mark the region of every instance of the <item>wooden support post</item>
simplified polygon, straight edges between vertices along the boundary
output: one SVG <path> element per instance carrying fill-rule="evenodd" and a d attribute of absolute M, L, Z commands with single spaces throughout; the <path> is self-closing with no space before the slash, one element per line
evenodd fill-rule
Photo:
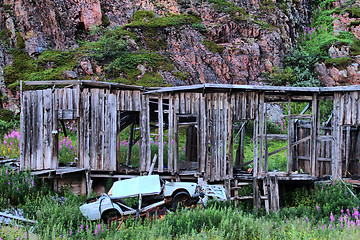
<path fill-rule="evenodd" d="M 291 97 L 289 97 L 288 102 L 288 121 L 287 138 L 287 172 L 288 176 L 291 172 L 292 170 L 292 153 L 291 155 L 292 150 L 291 145 L 293 136 L 292 135 L 291 130 L 292 120 L 290 116 L 291 116 Z"/>
<path fill-rule="evenodd" d="M 92 180 L 90 175 L 90 171 L 86 170 L 88 171 L 85 171 L 86 186 L 87 190 L 87 194 L 89 197 L 92 191 Z"/>
<path fill-rule="evenodd" d="M 256 178 L 257 178 L 258 174 L 258 117 L 259 115 L 257 110 L 256 109 L 255 114 L 253 130 L 253 137 L 254 141 L 253 150 L 253 177 Z"/>
<path fill-rule="evenodd" d="M 343 176 L 347 176 L 349 163 L 349 159 L 351 146 L 350 147 L 351 141 L 350 143 L 351 130 L 351 126 L 346 126 L 346 133 L 345 150 L 345 175 Z"/>
<path fill-rule="evenodd" d="M 335 93 L 334 95 L 333 108 L 333 129 L 332 136 L 333 134 L 332 149 L 331 166 L 332 178 L 334 181 L 337 177 L 337 175 L 338 151 L 342 151 L 339 145 L 340 141 L 339 137 L 340 127 L 339 110 L 340 112 L 340 93 Z"/>
<path fill-rule="evenodd" d="M 316 176 L 316 171 L 317 151 L 317 123 L 318 109 L 318 105 L 317 94 L 315 93 L 313 94 L 312 105 L 311 132 L 311 147 L 310 152 L 311 170 L 311 174 L 312 176 Z"/>
<path fill-rule="evenodd" d="M 173 156 L 174 150 L 173 152 L 174 140 L 174 132 L 173 134 L 174 126 L 174 112 L 173 99 L 173 95 L 170 95 L 169 98 L 169 107 L 168 122 L 169 127 L 168 134 L 168 171 L 171 172 L 173 171 Z"/>
<path fill-rule="evenodd" d="M 274 176 L 270 176 L 270 192 L 271 202 L 270 200 L 271 210 L 275 212 L 276 212 L 280 209 L 279 204 L 279 192 L 278 179 L 276 175 Z"/>
<path fill-rule="evenodd" d="M 265 107 L 264 98 L 264 94 L 263 92 L 260 96 L 259 109 L 259 116 L 258 114 L 259 120 L 259 132 L 260 136 L 259 151 L 259 174 L 262 175 L 263 173 L 263 169 L 264 151 L 264 123 Z"/>
<path fill-rule="evenodd" d="M 235 200 L 238 198 L 239 194 L 238 184 L 238 180 L 236 178 L 234 181 L 234 192 L 235 204 L 237 204 L 238 200 Z"/>
<path fill-rule="evenodd" d="M 258 210 L 260 210 L 261 206 L 260 192 L 259 187 L 259 179 L 256 177 L 254 177 L 253 180 L 253 206 Z"/>
<path fill-rule="evenodd" d="M 267 213 L 269 213 L 269 199 L 268 186 L 267 182 L 268 176 L 266 176 L 263 180 L 263 188 L 264 196 L 266 197 L 265 202 L 265 208 Z"/>
<path fill-rule="evenodd" d="M 265 141 L 264 145 L 265 149 L 265 157 L 264 167 L 265 175 L 268 171 L 268 143 L 267 138 L 268 140 L 267 133 L 267 112 L 265 108 L 265 117 L 264 130 L 265 134 L 264 139 Z"/>
<path fill-rule="evenodd" d="M 158 122 L 159 126 L 158 131 L 159 141 L 158 156 L 159 154 L 158 165 L 158 172 L 163 172 L 163 158 L 164 144 L 163 135 L 164 127 L 163 129 L 164 124 L 163 117 L 163 95 L 161 94 L 158 101 Z"/>
<path fill-rule="evenodd" d="M 231 181 L 229 179 L 225 179 L 224 182 L 224 183 L 226 194 L 227 199 L 230 199 L 231 197 Z"/>
<path fill-rule="evenodd" d="M 131 165 L 131 160 L 132 150 L 133 142 L 134 128 L 136 120 L 135 122 L 134 120 L 131 124 L 130 128 L 129 137 L 128 148 L 126 160 L 126 164 L 127 166 Z"/>

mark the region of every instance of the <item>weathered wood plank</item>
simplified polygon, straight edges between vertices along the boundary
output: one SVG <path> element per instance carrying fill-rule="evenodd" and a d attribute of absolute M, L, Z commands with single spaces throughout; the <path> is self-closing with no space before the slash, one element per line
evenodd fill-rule
<path fill-rule="evenodd" d="M 116 161 L 116 131 L 117 133 L 116 124 L 116 120 L 117 114 L 116 107 L 117 103 L 116 100 L 116 95 L 112 94 L 109 94 L 108 99 L 108 106 L 109 126 L 109 159 L 105 159 L 110 162 L 109 163 L 109 167 L 110 168 L 106 169 L 110 171 L 117 170 Z"/>
<path fill-rule="evenodd" d="M 52 148 L 52 132 L 53 128 L 52 123 L 53 125 L 52 112 L 52 107 L 53 109 L 52 102 L 52 94 L 50 89 L 46 89 L 43 94 L 44 104 L 43 103 L 44 109 L 44 117 L 43 121 L 44 131 L 44 136 L 43 155 L 44 169 L 49 169 L 51 168 Z"/>
<path fill-rule="evenodd" d="M 293 161 L 291 151 L 292 153 L 292 149 L 291 146 L 292 140 L 294 136 L 292 134 L 291 130 L 291 126 L 293 123 L 291 118 L 289 117 L 288 118 L 287 140 L 287 174 L 290 174 L 292 169 Z M 291 99 L 289 96 L 288 101 L 288 106 L 287 104 L 288 110 L 288 116 L 291 116 Z"/>
<path fill-rule="evenodd" d="M 145 99 L 146 109 L 146 138 L 147 146 L 146 167 L 146 171 L 149 171 L 150 169 L 152 159 L 151 158 L 151 154 L 150 131 L 150 113 L 149 100 L 149 96 L 147 95 Z"/>
<path fill-rule="evenodd" d="M 92 170 L 94 166 L 91 165 L 90 160 L 90 156 L 89 152 L 90 146 L 90 136 L 89 132 L 90 126 L 90 95 L 89 91 L 86 90 L 88 89 L 84 89 L 84 96 L 83 94 L 84 103 L 83 108 L 84 106 L 84 136 L 83 149 L 84 167 L 86 168 L 90 167 Z"/>
<path fill-rule="evenodd" d="M 146 168 L 146 159 L 147 155 L 146 150 L 147 150 L 146 141 L 146 129 L 147 131 L 146 124 L 146 116 L 147 118 L 146 109 L 146 99 L 144 95 L 142 95 L 141 98 L 141 103 L 140 122 L 140 145 L 139 168 L 140 172 L 144 172 Z"/>
<path fill-rule="evenodd" d="M 43 150 L 44 134 L 44 119 L 43 102 L 44 104 L 43 97 L 43 92 L 42 90 L 38 90 L 36 91 L 37 97 L 37 103 L 38 107 L 36 115 L 37 117 L 36 123 L 37 129 L 38 143 L 37 150 L 36 169 L 39 170 L 43 170 L 44 168 Z"/>
<path fill-rule="evenodd" d="M 352 92 L 350 93 L 351 99 L 351 114 L 352 118 L 351 120 L 351 124 L 354 125 L 357 123 L 357 119 L 356 119 L 358 114 L 357 111 L 358 92 Z"/>
<path fill-rule="evenodd" d="M 313 94 L 312 107 L 312 113 L 311 126 L 312 124 L 311 133 L 311 154 L 310 152 L 311 160 L 311 174 L 312 176 L 316 176 L 316 171 L 317 147 L 317 134 L 318 109 L 318 105 L 317 94 Z"/>
<path fill-rule="evenodd" d="M 164 130 L 163 123 L 164 125 L 163 108 L 163 94 L 160 94 L 158 101 L 158 125 L 159 123 L 158 132 L 159 139 L 158 158 L 158 172 L 163 172 L 163 161 L 164 143 L 164 139 L 163 134 Z"/>
<path fill-rule="evenodd" d="M 32 127 L 31 131 L 32 137 L 31 136 L 32 141 L 31 143 L 32 147 L 31 156 L 31 169 L 36 170 L 37 170 L 36 161 L 37 161 L 37 157 L 38 141 L 39 141 L 38 136 L 38 126 L 37 121 L 38 115 L 37 117 L 38 110 L 38 106 L 37 101 L 38 103 L 38 98 L 37 91 L 32 91 L 32 99 L 31 97 L 32 103 Z"/>
<path fill-rule="evenodd" d="M 109 100 L 110 94 L 108 88 L 104 93 L 104 99 L 103 103 L 104 107 L 104 115 L 103 142 L 103 155 L 101 163 L 100 161 L 99 169 L 103 170 L 107 170 L 110 169 L 110 154 L 109 150 L 110 140 L 110 116 L 111 112 L 109 108 Z"/>
<path fill-rule="evenodd" d="M 98 158 L 98 134 L 102 134 L 99 130 L 99 126 L 98 124 L 100 116 L 99 115 L 99 89 L 92 89 L 90 90 L 91 96 L 91 100 L 90 98 L 91 106 L 91 110 L 90 115 L 91 123 L 90 121 L 91 126 L 91 130 L 90 153 L 90 159 L 91 163 L 90 164 L 92 167 L 97 166 Z"/>
<path fill-rule="evenodd" d="M 264 120 L 265 110 L 264 93 L 261 93 L 259 97 L 259 116 L 258 114 L 259 120 L 259 132 L 260 136 L 259 151 L 259 174 L 262 174 L 263 172 L 264 151 L 264 124 L 265 118 Z"/>
<path fill-rule="evenodd" d="M 259 110 L 256 105 L 254 121 L 253 137 L 254 141 L 253 150 L 253 174 L 254 180 L 258 175 L 258 135 L 259 121 L 258 123 L 259 115 Z M 254 191 L 257 191 L 258 185 L 254 186 Z M 257 199 L 254 199 L 254 204 L 257 204 Z M 253 182 L 256 183 L 257 185 L 257 182 Z M 258 102 L 254 103 L 257 104 L 257 103 Z M 255 192 L 254 193 L 255 195 Z"/>
<path fill-rule="evenodd" d="M 174 124 L 173 126 L 174 120 L 174 113 L 173 96 L 175 95 L 170 95 L 169 98 L 169 109 L 168 120 L 169 124 L 168 135 L 168 171 L 171 172 L 173 171 L 173 143 L 174 141 L 173 134 Z"/>
<path fill-rule="evenodd" d="M 52 147 L 52 156 L 49 160 L 48 165 L 51 165 L 51 169 L 57 169 L 59 164 L 59 135 L 58 131 L 59 131 L 58 121 L 58 117 L 59 101 L 57 94 L 53 94 L 52 99 Z"/>
<path fill-rule="evenodd" d="M 108 117 L 106 114 L 106 104 L 107 98 L 106 94 L 105 89 L 100 89 L 99 92 L 99 107 L 98 124 L 99 130 L 97 134 L 99 139 L 98 142 L 98 157 L 96 161 L 95 159 L 95 163 L 94 167 L 97 169 L 103 169 L 104 167 L 106 156 L 105 158 L 106 151 L 106 147 L 105 143 L 106 137 L 106 131 L 108 128 L 107 123 Z"/>
<path fill-rule="evenodd" d="M 199 116 L 200 126 L 199 132 L 200 131 L 199 135 L 200 137 L 200 147 L 199 145 L 200 153 L 200 160 L 199 171 L 202 173 L 206 172 L 205 171 L 205 167 L 207 155 L 207 144 L 206 140 L 207 132 L 207 122 L 206 107 L 205 96 L 200 95 L 200 112 Z"/>

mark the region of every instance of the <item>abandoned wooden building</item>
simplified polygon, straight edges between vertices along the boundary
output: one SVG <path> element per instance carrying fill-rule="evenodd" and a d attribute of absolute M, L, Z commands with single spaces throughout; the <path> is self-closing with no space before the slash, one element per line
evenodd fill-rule
<path fill-rule="evenodd" d="M 35 174 L 52 180 L 55 190 L 70 183 L 74 191 L 83 194 L 89 193 L 95 186 L 98 179 L 110 178 L 121 179 L 146 174 L 155 166 L 154 171 L 166 179 L 176 181 L 199 180 L 211 183 L 224 183 L 232 200 L 252 198 L 257 207 L 264 201 L 266 207 L 275 210 L 279 209 L 278 188 L 278 181 L 313 181 L 323 177 L 335 179 L 351 175 L 360 174 L 360 136 L 359 132 L 360 118 L 360 86 L 328 87 L 314 87 L 308 88 L 211 84 L 158 88 L 146 88 L 106 82 L 80 81 L 45 81 L 43 82 L 24 82 L 25 86 L 46 85 L 50 87 L 39 90 L 27 90 L 22 92 L 21 101 L 22 106 L 21 117 L 20 161 L 22 169 L 30 169 Z M 60 166 L 59 161 L 59 137 L 61 129 L 66 134 L 66 124 L 69 120 L 76 124 L 77 146 L 73 166 Z M 286 121 L 287 128 L 277 132 L 272 130 L 271 107 L 279 104 L 285 112 L 274 114 Z M 269 170 L 269 159 L 283 151 L 286 155 L 286 171 Z M 238 196 L 238 189 L 249 182 L 253 184 L 253 196 Z M 252 148 L 251 157 L 245 158 L 245 136 L 250 130 L 252 135 L 251 144 Z M 283 141 L 283 147 L 270 151 L 271 141 Z M 295 105 L 304 107 L 299 111 L 291 112 Z M 121 148 L 127 151 L 118 150 L 123 140 L 127 142 Z M 245 172 L 243 167 L 251 164 L 251 169 Z M 325 110 L 331 114 L 323 114 Z"/>

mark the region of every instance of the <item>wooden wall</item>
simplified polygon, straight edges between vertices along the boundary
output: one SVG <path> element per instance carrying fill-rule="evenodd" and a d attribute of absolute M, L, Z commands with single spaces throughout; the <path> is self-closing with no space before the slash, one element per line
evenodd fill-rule
<path fill-rule="evenodd" d="M 148 98 L 142 94 L 140 90 L 116 90 L 92 88 L 84 88 L 82 89 L 78 86 L 74 88 L 53 89 L 27 91 L 23 93 L 22 98 L 21 126 L 20 153 L 21 169 L 29 168 L 33 170 L 54 169 L 58 168 L 58 133 L 59 125 L 58 120 L 75 120 L 78 124 L 78 168 L 88 168 L 94 170 L 104 170 L 113 171 L 117 170 L 116 155 L 116 136 L 120 123 L 120 111 L 139 111 L 143 120 L 142 124 L 148 126 L 148 120 L 147 116 L 148 106 Z M 147 143 L 149 133 L 147 132 L 141 132 L 142 139 L 141 152 L 146 153 L 147 149 Z M 150 162 L 148 154 L 139 154 L 141 161 Z M 142 128 L 141 131 L 145 131 L 148 129 Z"/>
<path fill-rule="evenodd" d="M 198 129 L 197 144 L 197 168 L 200 175 L 204 176 L 205 180 L 216 181 L 233 178 L 233 122 L 245 120 L 254 120 L 254 160 L 254 176 L 263 173 L 263 164 L 266 173 L 266 155 L 259 149 L 264 149 L 264 131 L 266 134 L 265 113 L 265 93 L 254 92 L 208 92 L 204 93 L 184 92 L 159 93 L 155 95 L 144 94 L 139 90 L 91 88 L 77 86 L 72 88 L 25 91 L 22 95 L 20 154 L 21 168 L 34 170 L 53 169 L 58 168 L 58 138 L 59 120 L 76 120 L 78 124 L 78 167 L 99 170 L 116 171 L 118 167 L 116 145 L 117 134 L 120 128 L 120 111 L 134 111 L 139 113 L 140 136 L 139 171 L 146 172 L 150 170 L 151 160 L 150 115 L 157 111 L 159 147 L 157 172 L 179 173 L 179 161 L 178 130 L 181 123 L 179 119 L 187 116 L 193 118 Z M 316 120 L 318 104 L 317 93 L 312 98 L 313 110 L 310 128 L 300 128 L 294 131 L 289 131 L 288 134 L 298 134 L 289 144 L 311 135 L 317 137 L 297 144 L 294 156 L 288 156 L 290 168 L 296 166 L 315 176 L 344 174 L 346 170 L 359 169 L 358 159 L 358 132 L 357 127 L 360 123 L 360 103 L 359 92 L 336 92 L 333 97 L 334 101 L 334 112 L 331 130 L 325 130 Z M 164 130 L 168 126 L 168 161 L 165 167 L 164 150 Z M 150 109 L 150 99 L 158 104 L 157 109 Z M 291 159 L 297 159 L 297 163 L 293 164 Z"/>
<path fill-rule="evenodd" d="M 169 111 L 168 120 L 169 124 L 168 139 L 168 165 L 167 171 L 174 173 L 179 171 L 178 165 L 179 161 L 178 157 L 179 153 L 178 139 L 179 117 L 184 116 L 191 116 L 196 118 L 198 129 L 198 172 L 204 176 L 205 180 L 216 181 L 232 178 L 233 172 L 233 133 L 232 131 L 233 121 L 239 121 L 245 119 L 254 119 L 258 98 L 258 94 L 254 92 L 231 93 L 197 93 L 178 92 L 167 95 L 164 94 L 159 96 L 159 128 L 160 138 L 163 139 L 162 131 L 163 127 L 161 123 L 164 115 L 162 107 L 163 99 L 169 99 Z M 159 172 L 165 171 L 163 164 L 163 141 L 161 139 L 159 148 Z"/>

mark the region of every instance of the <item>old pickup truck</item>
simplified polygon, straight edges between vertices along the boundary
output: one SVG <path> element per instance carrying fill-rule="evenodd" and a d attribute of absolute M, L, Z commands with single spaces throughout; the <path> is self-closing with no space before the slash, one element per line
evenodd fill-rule
<path fill-rule="evenodd" d="M 150 175 L 148 176 L 142 176 L 114 182 L 112 187 L 108 194 L 103 194 L 99 197 L 87 200 L 80 208 L 83 215 L 90 220 L 95 220 L 102 219 L 106 222 L 112 219 L 125 218 L 129 216 L 141 216 L 154 209 L 160 208 L 176 210 L 179 207 L 186 207 L 195 204 L 199 201 L 200 197 L 204 197 L 204 194 L 200 185 L 189 182 L 170 182 L 162 180 L 159 175 Z M 126 204 L 130 202 L 132 204 Z M 133 201 L 128 201 L 130 199 Z"/>

